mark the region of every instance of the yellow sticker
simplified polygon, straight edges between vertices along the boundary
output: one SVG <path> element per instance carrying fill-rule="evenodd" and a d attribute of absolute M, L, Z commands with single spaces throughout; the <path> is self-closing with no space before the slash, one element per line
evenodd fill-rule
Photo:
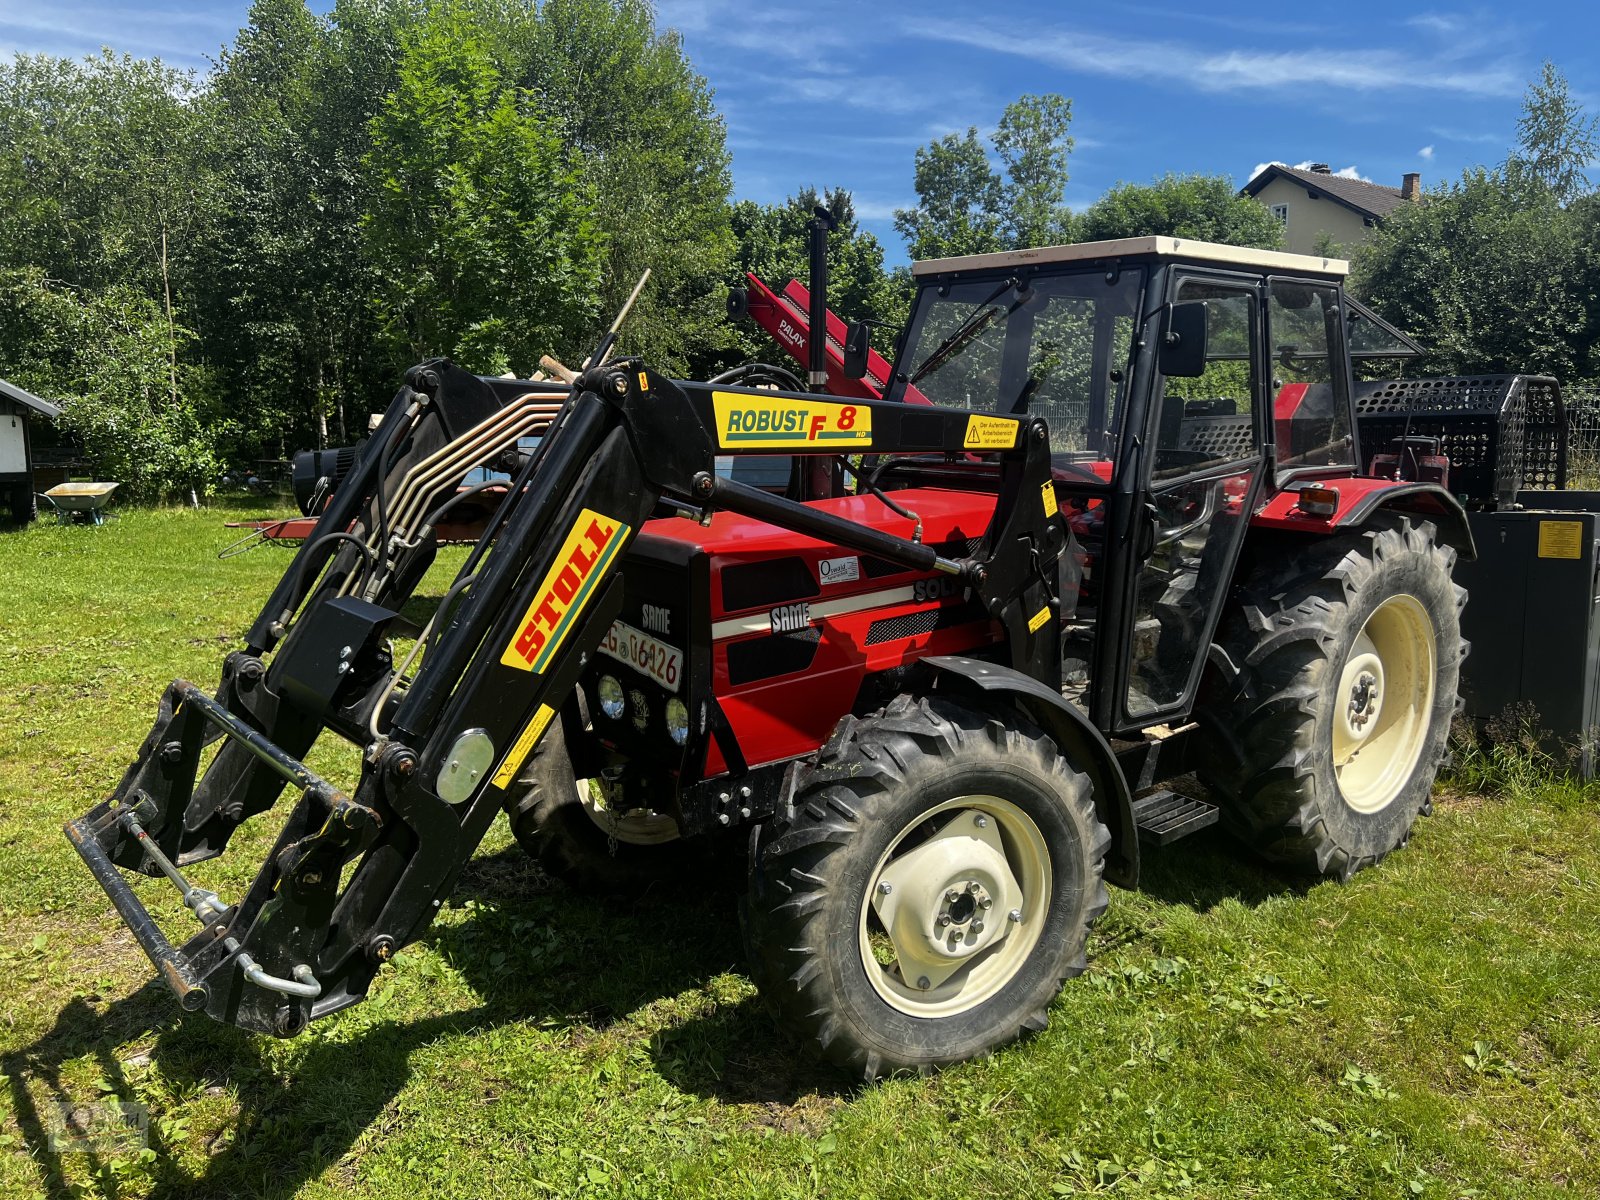
<path fill-rule="evenodd" d="M 1038 611 L 1028 622 L 1028 628 L 1030 633 L 1036 632 L 1046 624 L 1050 617 L 1050 611 L 1047 605 Z"/>
<path fill-rule="evenodd" d="M 872 435 L 872 408 L 862 405 L 833 403 L 817 400 L 757 396 L 719 391 L 712 394 L 719 446 L 724 449 L 753 448 L 824 448 L 855 444 L 870 444 Z"/>
<path fill-rule="evenodd" d="M 642 371 L 638 375 L 638 380 L 640 391 L 647 394 L 649 387 L 646 373 Z"/>
<path fill-rule="evenodd" d="M 1042 486 L 1042 495 L 1044 512 L 1047 519 L 1055 517 L 1059 510 L 1053 481 L 1047 481 Z"/>
<path fill-rule="evenodd" d="M 963 448 L 988 450 L 1011 449 L 1016 444 L 1020 423 L 1012 419 L 976 414 L 969 417 L 963 442 Z"/>
<path fill-rule="evenodd" d="M 563 543 L 500 661 L 506 666 L 542 674 L 567 635 L 577 625 L 580 614 L 626 540 L 630 528 L 615 519 L 585 508 Z"/>
<path fill-rule="evenodd" d="M 550 706 L 541 704 L 536 711 L 532 719 L 513 745 L 501 765 L 492 778 L 492 784 L 505 791 L 515 779 L 523 764 L 556 713 Z"/>
<path fill-rule="evenodd" d="M 1545 520 L 1539 523 L 1538 548 L 1537 553 L 1540 558 L 1577 559 L 1582 558 L 1583 522 L 1575 521 Z"/>

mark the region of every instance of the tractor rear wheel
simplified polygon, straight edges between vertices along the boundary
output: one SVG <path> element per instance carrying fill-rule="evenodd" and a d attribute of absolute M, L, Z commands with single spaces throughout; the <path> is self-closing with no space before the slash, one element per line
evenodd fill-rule
<path fill-rule="evenodd" d="M 846 723 L 830 742 L 811 781 L 795 797 L 792 819 L 763 831 L 744 917 L 754 973 L 767 1001 L 836 1063 L 866 1080 L 909 1070 L 923 1072 L 973 1057 L 1046 1025 L 1046 1009 L 1065 979 L 1084 971 L 1087 931 L 1108 904 L 1101 873 L 1110 838 L 1096 817 L 1087 779 L 1069 767 L 1045 734 L 1016 717 L 984 714 L 940 698 L 901 698 L 879 717 Z"/>
<path fill-rule="evenodd" d="M 680 886 L 705 879 L 709 858 L 705 838 L 683 839 L 673 818 L 646 810 L 618 811 L 605 802 L 606 792 L 593 780 L 577 780 L 559 721 L 544 736 L 526 762 L 504 804 L 513 833 L 521 847 L 552 876 L 578 891 L 598 895 L 637 895 L 652 888 Z"/>
<path fill-rule="evenodd" d="M 1361 531 L 1298 547 L 1245 581 L 1241 601 L 1225 618 L 1218 639 L 1241 672 L 1229 687 L 1210 677 L 1195 716 L 1211 725 L 1201 775 L 1219 794 L 1230 826 L 1267 857 L 1302 870 L 1343 878 L 1405 844 L 1416 816 L 1429 810 L 1432 784 L 1446 750 L 1465 647 L 1458 618 L 1467 594 L 1451 580 L 1454 551 L 1437 543 L 1433 525 L 1390 514 Z"/>

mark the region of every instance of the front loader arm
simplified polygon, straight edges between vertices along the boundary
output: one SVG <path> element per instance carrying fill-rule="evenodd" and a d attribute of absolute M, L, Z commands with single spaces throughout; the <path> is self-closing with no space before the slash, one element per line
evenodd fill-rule
<path fill-rule="evenodd" d="M 1053 583 L 1065 528 L 1041 490 L 1051 487 L 1044 424 L 873 402 L 675 384 L 629 359 L 583 374 L 552 419 L 548 394 L 527 393 L 493 404 L 446 362 L 414 369 L 357 467 L 295 559 L 239 651 L 229 656 L 216 698 L 181 680 L 170 686 L 139 757 L 110 798 L 67 826 L 67 834 L 184 1007 L 257 1031 L 285 1035 L 361 999 L 380 965 L 426 930 L 621 605 L 620 563 L 627 546 L 663 500 L 687 516 L 725 507 L 893 560 L 959 573 L 1013 634 L 1013 659 L 1059 686 Z M 998 457 L 1000 501 L 980 552 L 968 560 L 941 560 L 930 548 L 845 522 L 828 526 L 814 508 L 717 479 L 716 453 L 985 452 Z M 389 638 L 433 551 L 427 523 L 472 466 L 515 465 L 502 505 L 419 641 L 420 667 L 393 662 Z M 276 802 L 287 783 L 299 799 L 246 895 L 233 905 L 189 883 L 184 867 L 220 852 L 239 823 Z M 159 930 L 118 867 L 164 875 L 179 888 L 202 930 L 178 947 Z M 349 796 L 301 763 L 324 728 L 362 748 L 361 780 Z M 515 446 L 542 404 L 545 435 L 536 453 L 520 457 Z M 203 772 L 202 751 L 220 737 L 223 745 Z"/>

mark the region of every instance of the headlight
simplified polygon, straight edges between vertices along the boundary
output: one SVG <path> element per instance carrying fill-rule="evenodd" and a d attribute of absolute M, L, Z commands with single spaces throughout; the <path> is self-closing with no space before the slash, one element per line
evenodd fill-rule
<path fill-rule="evenodd" d="M 630 698 L 632 709 L 631 715 L 633 723 L 636 729 L 642 732 L 647 728 L 649 713 L 648 704 L 642 691 L 634 690 L 631 694 Z"/>
<path fill-rule="evenodd" d="M 612 719 L 620 719 L 624 711 L 625 703 L 623 688 L 617 679 L 608 675 L 602 675 L 599 680 L 597 690 L 598 697 L 603 714 Z"/>
<path fill-rule="evenodd" d="M 674 743 L 681 746 L 686 743 L 689 733 L 689 711 L 682 699 L 672 698 L 667 703 L 665 710 L 665 721 L 668 733 Z"/>

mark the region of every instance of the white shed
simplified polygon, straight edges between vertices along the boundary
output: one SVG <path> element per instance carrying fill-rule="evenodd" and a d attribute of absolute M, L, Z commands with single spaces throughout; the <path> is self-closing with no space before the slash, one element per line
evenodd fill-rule
<path fill-rule="evenodd" d="M 31 521 L 36 514 L 36 504 L 29 425 L 36 416 L 52 420 L 60 414 L 60 408 L 7 381 L 0 379 L 0 512 L 8 511 L 20 523 Z"/>

